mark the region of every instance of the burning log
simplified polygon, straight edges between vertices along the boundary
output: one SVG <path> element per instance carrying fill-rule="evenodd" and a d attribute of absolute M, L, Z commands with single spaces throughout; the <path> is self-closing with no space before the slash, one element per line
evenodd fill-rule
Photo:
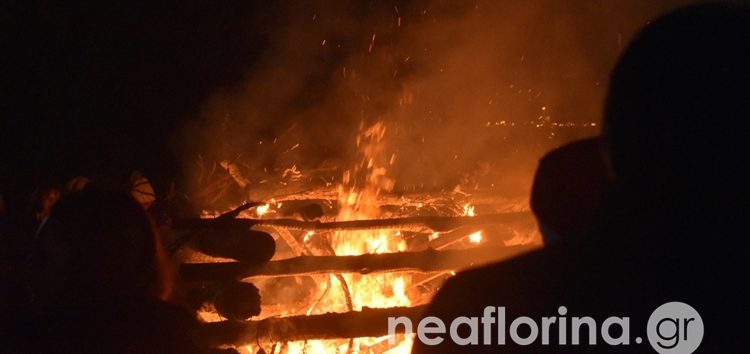
<path fill-rule="evenodd" d="M 461 227 L 497 224 L 513 224 L 529 220 L 532 215 L 528 212 L 512 212 L 514 213 L 493 214 L 473 216 L 448 217 L 430 216 L 425 216 L 385 219 L 363 220 L 324 222 L 314 221 L 302 221 L 294 219 L 187 219 L 175 220 L 173 227 L 178 228 L 198 229 L 217 228 L 242 225 L 246 227 L 261 226 L 270 226 L 308 231 L 330 231 L 379 229 L 420 230 L 427 228 L 437 232 L 448 232 Z"/>
<path fill-rule="evenodd" d="M 436 239 L 430 240 L 428 244 L 430 248 L 437 250 L 442 250 L 462 241 L 471 236 L 473 233 L 482 231 L 482 229 L 475 227 L 471 227 L 473 228 L 459 229 L 446 233 L 441 234 Z"/>
<path fill-rule="evenodd" d="M 261 299 L 259 289 L 252 284 L 241 282 L 228 282 L 221 285 L 218 292 L 213 300 L 214 306 L 219 314 L 229 319 L 236 320 L 244 320 L 260 314 L 261 310 Z"/>
<path fill-rule="evenodd" d="M 276 247 L 274 238 L 269 234 L 261 231 L 249 230 L 244 227 L 230 227 L 223 226 L 216 229 L 202 230 L 191 237 L 190 245 L 199 251 L 211 256 L 229 258 L 248 263 L 257 264 L 265 262 L 271 259 L 275 252 Z"/>
<path fill-rule="evenodd" d="M 396 340 L 391 343 L 391 340 L 386 339 L 372 345 L 368 346 L 364 346 L 360 348 L 360 353 L 379 354 L 385 353 L 397 346 L 405 339 L 405 334 L 399 333 L 394 336 Z"/>
<path fill-rule="evenodd" d="M 227 321 L 203 324 L 197 336 L 203 341 L 210 346 L 232 345 L 239 346 L 259 342 L 271 343 L 303 340 L 352 338 L 367 337 L 378 337 L 388 334 L 388 317 L 406 317 L 411 319 L 413 323 L 418 323 L 427 305 L 414 307 L 400 307 L 376 309 L 366 307 L 361 310 L 344 313 L 330 313 L 319 315 L 270 318 L 259 321 L 233 322 Z M 397 326 L 396 333 L 403 333 L 403 326 Z"/>
<path fill-rule="evenodd" d="M 260 314 L 261 310 L 261 297 L 259 289 L 253 284 L 244 282 L 232 281 L 227 282 L 217 282 L 193 283 L 183 289 L 185 295 L 184 304 L 193 311 L 197 311 L 206 303 L 211 303 L 218 314 L 228 319 L 235 320 L 245 320 Z"/>
<path fill-rule="evenodd" d="M 284 201 L 282 206 L 277 208 L 276 210 L 279 215 L 286 218 L 289 217 L 298 217 L 307 221 L 316 220 L 322 217 L 326 214 L 326 210 L 324 210 L 323 204 L 327 202 L 323 200 L 292 200 L 288 201 Z M 333 209 L 329 207 L 328 209 Z"/>
<path fill-rule="evenodd" d="M 276 261 L 271 261 L 261 265 L 238 262 L 214 263 L 190 263 L 182 264 L 180 268 L 180 276 L 187 281 L 221 281 L 254 277 L 272 277 L 296 275 L 326 274 L 333 273 L 357 273 L 364 274 L 386 272 L 419 271 L 424 272 L 440 271 L 462 269 L 481 264 L 509 258 L 534 249 L 537 246 L 513 246 L 509 247 L 483 247 L 465 250 L 459 250 L 437 251 L 430 249 L 423 251 L 380 254 L 371 254 L 356 256 L 304 256 Z"/>
<path fill-rule="evenodd" d="M 307 247 L 302 243 L 301 243 L 286 229 L 276 228 L 277 233 L 282 237 L 295 252 L 298 256 L 309 256 L 311 253 Z M 341 274 L 335 274 L 335 276 L 338 280 L 342 287 L 345 296 L 347 307 L 350 311 L 353 306 L 350 289 L 347 282 Z M 333 250 L 328 244 L 330 254 L 334 254 Z"/>
<path fill-rule="evenodd" d="M 252 230 L 242 225 L 225 223 L 228 220 L 232 220 L 243 211 L 265 205 L 265 203 L 251 202 L 242 205 L 214 219 L 216 227 L 212 228 L 194 229 L 179 233 L 165 248 L 171 255 L 188 243 L 193 248 L 205 254 L 216 257 L 230 258 L 240 261 L 252 263 L 260 263 L 270 260 L 276 251 L 275 239 L 269 234 L 261 231 Z"/>
<path fill-rule="evenodd" d="M 463 228 L 440 235 L 441 236 L 428 242 L 428 246 L 430 249 L 441 250 L 460 242 L 469 237 L 472 233 L 481 231 L 481 229 L 473 228 Z M 450 276 L 450 271 L 441 271 L 443 272 L 415 275 L 412 279 L 412 283 L 409 288 L 411 289 L 424 288 L 431 283 L 442 283 L 442 280 Z"/>

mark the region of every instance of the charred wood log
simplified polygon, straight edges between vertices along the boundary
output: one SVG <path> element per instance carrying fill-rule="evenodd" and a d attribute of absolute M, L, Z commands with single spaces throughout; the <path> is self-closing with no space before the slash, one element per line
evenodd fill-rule
<path fill-rule="evenodd" d="M 275 241 L 269 234 L 258 231 L 250 231 L 246 226 L 222 223 L 225 221 L 234 219 L 243 211 L 265 205 L 265 203 L 255 202 L 248 202 L 214 219 L 219 226 L 215 228 L 199 229 L 177 229 L 166 227 L 160 231 L 167 235 L 174 234 L 166 248 L 169 254 L 173 254 L 183 247 L 188 244 L 197 250 L 211 256 L 231 258 L 241 261 L 259 263 L 269 260 L 275 253 Z M 169 224 L 174 223 L 170 220 Z"/>
<path fill-rule="evenodd" d="M 299 256 L 307 256 L 311 255 L 311 253 L 307 246 L 300 242 L 286 229 L 280 228 L 276 228 L 276 232 L 282 237 L 295 252 Z M 347 307 L 350 310 L 352 310 L 353 304 L 350 290 L 347 282 L 341 274 L 333 274 L 338 280 L 342 287 L 346 301 Z M 331 254 L 335 254 L 333 250 L 328 244 L 328 248 Z"/>
<path fill-rule="evenodd" d="M 220 287 L 213 300 L 214 306 L 220 315 L 231 320 L 245 320 L 260 314 L 261 310 L 261 298 L 259 289 L 250 283 L 240 282 L 224 282 Z"/>
<path fill-rule="evenodd" d="M 256 208 L 267 204 L 260 202 L 247 202 L 230 211 L 225 213 L 218 217 L 218 219 L 232 219 L 237 217 L 242 212 L 252 208 Z"/>
<path fill-rule="evenodd" d="M 427 242 L 428 248 L 436 250 L 442 250 L 458 243 L 462 242 L 475 232 L 482 231 L 482 228 L 472 227 L 467 228 L 462 228 L 446 233 L 441 234 L 436 238 Z M 418 289 L 428 289 L 430 284 L 442 284 L 444 279 L 450 276 L 450 270 L 436 273 L 416 274 L 412 279 L 412 283 L 409 287 L 409 290 Z"/>
<path fill-rule="evenodd" d="M 265 279 L 259 279 L 255 282 L 261 289 L 261 296 L 265 298 L 272 299 L 273 306 L 280 306 L 290 308 L 295 308 L 316 301 L 318 285 L 315 279 L 309 276 L 292 276 L 290 277 L 277 277 Z"/>
<path fill-rule="evenodd" d="M 392 349 L 397 346 L 405 339 L 405 335 L 401 333 L 395 334 L 395 339 L 394 343 L 387 339 L 374 344 L 369 346 L 365 346 L 360 349 L 359 353 L 375 354 L 379 354 L 384 353 Z"/>
<path fill-rule="evenodd" d="M 192 310 L 196 311 L 206 303 L 211 303 L 219 315 L 231 320 L 246 320 L 252 317 L 259 315 L 261 310 L 261 297 L 259 289 L 253 284 L 249 283 L 234 281 L 227 282 L 216 282 L 196 283 L 184 289 L 186 305 Z"/>
<path fill-rule="evenodd" d="M 459 229 L 446 233 L 441 234 L 436 238 L 428 242 L 429 247 L 438 250 L 444 249 L 449 247 L 464 240 L 474 233 L 482 230 L 481 228 L 475 227 L 468 228 Z"/>
<path fill-rule="evenodd" d="M 380 309 L 364 308 L 360 311 L 355 311 L 344 313 L 330 313 L 319 315 L 270 318 L 259 321 L 233 322 L 228 321 L 203 324 L 197 336 L 203 341 L 210 346 L 231 345 L 245 345 L 258 342 L 270 343 L 319 339 L 332 339 L 370 337 L 378 337 L 388 334 L 388 317 L 406 317 L 411 319 L 413 323 L 418 323 L 427 306 L 414 307 L 400 307 Z M 396 333 L 403 333 L 404 326 L 396 326 Z"/>
<path fill-rule="evenodd" d="M 379 229 L 422 230 L 426 228 L 439 232 L 448 232 L 461 227 L 497 224 L 511 224 L 526 221 L 532 216 L 529 212 L 514 212 L 510 213 L 482 215 L 471 217 L 467 216 L 453 217 L 426 216 L 386 219 L 323 222 L 315 221 L 302 221 L 294 219 L 187 219 L 175 220 L 173 227 L 178 228 L 200 229 L 211 228 L 217 228 L 242 225 L 246 227 L 261 226 L 270 226 L 309 231 L 327 231 Z"/>
<path fill-rule="evenodd" d="M 465 250 L 459 250 L 437 251 L 429 249 L 425 251 L 381 254 L 372 254 L 356 256 L 304 256 L 269 262 L 260 265 L 237 262 L 215 263 L 190 263 L 182 264 L 180 268 L 180 274 L 183 280 L 190 281 L 204 281 L 209 280 L 220 281 L 253 277 L 275 277 L 282 276 L 339 273 L 358 273 L 363 274 L 385 272 L 416 271 L 426 272 L 462 269 L 511 257 L 533 249 L 537 246 L 512 246 L 510 247 L 482 247 Z"/>
<path fill-rule="evenodd" d="M 306 200 L 299 201 L 292 200 L 288 201 L 284 201 L 281 206 L 276 209 L 278 215 L 286 218 L 293 217 L 297 217 L 307 221 L 316 220 L 327 214 L 335 215 L 334 210 L 326 204 L 326 208 L 322 205 L 327 201 L 304 201 Z"/>
<path fill-rule="evenodd" d="M 224 226 L 197 233 L 191 237 L 189 245 L 195 249 L 210 256 L 229 258 L 251 264 L 258 264 L 263 263 L 271 259 L 275 252 L 276 247 L 274 238 L 269 234 L 261 231 L 249 230 L 245 227 Z"/>

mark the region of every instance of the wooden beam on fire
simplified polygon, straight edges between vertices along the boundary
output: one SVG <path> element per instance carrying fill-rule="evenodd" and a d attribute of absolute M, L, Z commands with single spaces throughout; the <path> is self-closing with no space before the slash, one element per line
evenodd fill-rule
<path fill-rule="evenodd" d="M 309 231 L 334 231 L 384 229 L 390 229 L 407 230 L 412 229 L 419 230 L 430 229 L 437 232 L 448 232 L 461 227 L 500 224 L 512 224 L 529 220 L 532 216 L 529 211 L 471 216 L 445 217 L 435 216 L 425 216 L 383 219 L 324 222 L 316 221 L 302 221 L 294 219 L 251 219 L 247 218 L 229 219 L 218 218 L 212 219 L 182 219 L 174 220 L 173 228 L 190 229 L 221 228 L 221 227 L 242 226 L 250 227 L 257 226 L 268 226 Z"/>
<path fill-rule="evenodd" d="M 369 337 L 380 337 L 388 334 L 388 317 L 406 317 L 411 319 L 413 323 L 419 323 L 427 305 L 413 307 L 373 308 L 364 307 L 361 311 L 354 311 L 343 313 L 329 313 L 318 315 L 308 315 L 268 318 L 263 320 L 238 322 L 227 321 L 202 324 L 197 337 L 203 342 L 212 346 L 231 345 L 238 346 L 257 343 L 273 343 L 293 341 L 321 339 L 335 339 Z M 396 326 L 396 333 L 404 333 L 404 326 Z"/>
<path fill-rule="evenodd" d="M 474 266 L 509 258 L 534 249 L 539 246 L 533 245 L 527 246 L 491 247 L 479 247 L 470 249 L 437 251 L 430 249 L 424 251 L 361 255 L 357 256 L 303 256 L 264 263 L 259 265 L 240 262 L 206 263 L 183 263 L 180 268 L 180 276 L 187 281 L 219 281 L 241 279 L 253 277 L 276 277 L 298 275 L 327 274 L 334 273 L 358 273 L 362 274 L 411 271 L 428 272 L 465 269 Z"/>

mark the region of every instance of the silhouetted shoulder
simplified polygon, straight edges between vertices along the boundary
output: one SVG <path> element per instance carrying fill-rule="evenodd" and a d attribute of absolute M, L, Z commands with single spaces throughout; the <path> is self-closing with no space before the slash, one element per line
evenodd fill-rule
<path fill-rule="evenodd" d="M 520 316 L 527 316 L 537 320 L 543 317 L 558 315 L 558 307 L 563 306 L 572 311 L 593 315 L 601 312 L 602 301 L 595 301 L 598 294 L 590 290 L 614 275 L 595 268 L 590 259 L 575 250 L 564 247 L 555 247 L 531 252 L 510 260 L 458 273 L 443 286 L 429 307 L 425 316 L 436 316 L 448 325 L 457 317 L 483 317 L 486 307 L 493 307 L 496 314 L 503 307 L 507 323 Z M 416 340 L 414 353 L 453 353 L 457 352 L 486 353 L 537 352 L 561 352 L 559 348 L 552 349 L 534 346 L 533 349 L 508 344 L 501 346 L 495 345 L 461 346 L 447 340 L 437 346 L 428 346 Z M 616 311 L 618 306 L 609 306 Z"/>

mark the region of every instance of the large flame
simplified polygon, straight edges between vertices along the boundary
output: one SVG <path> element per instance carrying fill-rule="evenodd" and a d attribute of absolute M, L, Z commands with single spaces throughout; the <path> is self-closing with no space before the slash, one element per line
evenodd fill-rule
<path fill-rule="evenodd" d="M 382 121 L 368 127 L 361 125 L 356 141 L 359 157 L 358 163 L 344 172 L 340 183 L 336 188 L 339 210 L 336 221 L 374 219 L 393 216 L 381 211 L 380 202 L 393 187 L 395 182 L 388 176 L 388 168 L 396 158 L 395 154 L 388 153 L 385 142 L 386 126 Z M 411 288 L 421 283 L 419 278 L 413 278 L 413 272 L 390 272 L 375 274 L 332 274 L 318 278 L 316 294 L 323 294 L 312 304 L 303 306 L 301 311 L 307 315 L 334 312 L 360 311 L 364 307 L 374 308 L 407 307 L 421 304 L 426 298 L 420 292 L 415 293 Z M 339 231 L 328 234 L 309 231 L 302 236 L 302 242 L 307 244 L 317 237 L 329 237 L 332 252 L 338 256 L 407 252 L 407 243 L 400 231 L 391 229 L 375 229 L 377 230 Z M 410 353 L 414 338 L 414 334 L 396 336 L 396 345 L 387 345 L 389 336 L 351 339 L 298 341 L 283 343 L 265 343 L 264 350 L 270 345 L 277 353 L 352 353 L 377 351 L 383 353 Z M 270 200 L 268 204 L 256 207 L 252 213 L 242 212 L 245 217 L 262 217 L 279 209 L 283 203 Z M 468 203 L 455 210 L 456 215 L 475 216 L 474 206 Z M 287 316 L 300 313 L 300 308 L 278 308 L 275 315 Z M 466 237 L 470 243 L 477 244 L 483 241 L 482 231 L 477 231 Z M 201 318 L 207 321 L 221 320 L 215 312 L 201 311 Z M 243 347 L 246 353 L 257 353 L 260 348 L 256 344 Z M 204 211 L 203 217 L 217 217 L 219 213 Z M 429 237 L 430 242 L 442 236 L 436 232 Z M 443 276 L 456 273 L 451 271 L 437 274 Z"/>
<path fill-rule="evenodd" d="M 357 139 L 357 145 L 361 159 L 357 165 L 345 172 L 338 190 L 339 205 L 340 209 L 337 219 L 342 220 L 373 219 L 381 217 L 378 201 L 379 194 L 392 190 L 393 182 L 387 175 L 387 164 L 394 159 L 392 154 L 386 161 L 384 137 L 386 132 L 385 123 L 379 122 L 370 127 L 361 129 Z M 404 274 L 389 273 L 368 275 L 352 274 L 344 274 L 339 277 L 331 275 L 331 287 L 328 298 L 318 306 L 324 312 L 358 311 L 363 307 L 380 308 L 400 306 L 411 306 L 412 302 L 407 295 L 406 290 L 411 283 L 411 276 Z M 373 230 L 371 231 L 339 231 L 332 234 L 331 242 L 336 255 L 360 255 L 364 254 L 402 252 L 406 250 L 406 243 L 395 230 Z M 309 341 L 305 344 L 301 342 L 289 343 L 288 353 L 320 353 L 344 352 L 348 341 Z M 351 351 L 356 352 L 387 339 L 387 337 L 379 338 L 360 338 L 353 341 Z M 407 336 L 398 346 L 390 349 L 387 353 L 408 353 L 411 348 L 411 337 Z M 346 287 L 350 291 L 351 303 L 347 303 Z"/>

